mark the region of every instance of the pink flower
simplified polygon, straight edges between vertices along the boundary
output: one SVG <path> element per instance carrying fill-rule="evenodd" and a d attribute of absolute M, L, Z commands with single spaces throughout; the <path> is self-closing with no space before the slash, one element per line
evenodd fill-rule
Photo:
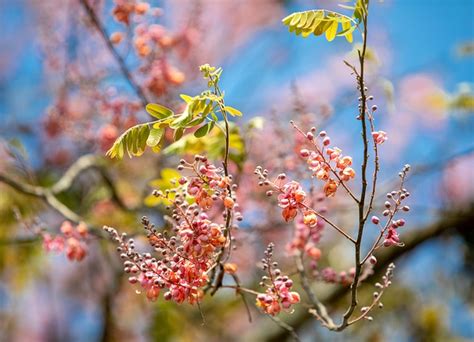
<path fill-rule="evenodd" d="M 401 246 L 403 245 L 400 241 L 399 236 L 396 230 L 392 227 L 391 226 L 388 230 L 386 237 L 383 244 L 384 244 L 385 247 L 394 246 L 392 245 Z"/>
<path fill-rule="evenodd" d="M 62 252 L 64 249 L 65 242 L 63 237 L 61 236 L 55 236 L 53 237 L 49 234 L 45 233 L 44 235 L 43 233 L 43 245 L 44 249 L 48 252 L 52 251 L 53 252 Z"/>
<path fill-rule="evenodd" d="M 306 193 L 302 189 L 299 183 L 294 181 L 291 181 L 283 186 L 282 192 L 278 197 L 278 203 L 281 208 L 283 208 L 282 215 L 285 221 L 289 221 L 293 219 L 297 214 L 297 209 L 301 207 L 302 204 L 306 197 Z"/>
<path fill-rule="evenodd" d="M 374 140 L 376 144 L 381 144 L 388 140 L 387 133 L 384 131 L 375 131 L 377 132 L 372 132 L 372 135 Z"/>
<path fill-rule="evenodd" d="M 291 306 L 300 302 L 300 297 L 298 293 L 293 291 L 290 291 L 293 284 L 292 280 L 285 276 L 283 277 L 279 277 L 274 281 L 273 286 L 269 287 L 265 293 L 260 294 L 257 296 L 256 305 L 262 309 L 266 313 L 270 315 L 275 316 L 283 309 L 287 310 L 291 308 Z"/>
<path fill-rule="evenodd" d="M 47 233 L 42 233 L 43 243 L 44 249 L 48 252 L 52 251 L 55 252 L 61 252 L 65 251 L 67 258 L 72 261 L 81 261 L 87 254 L 87 244 L 88 231 L 87 226 L 82 222 L 75 227 L 68 221 L 64 221 L 60 228 L 61 234 L 53 236 Z"/>

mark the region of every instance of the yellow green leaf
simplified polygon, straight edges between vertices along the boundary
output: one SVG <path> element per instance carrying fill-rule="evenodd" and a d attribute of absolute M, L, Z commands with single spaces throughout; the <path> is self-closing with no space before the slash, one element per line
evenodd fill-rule
<path fill-rule="evenodd" d="M 338 22 L 337 20 L 333 20 L 329 26 L 326 31 L 326 39 L 329 41 L 333 41 L 336 36 L 338 26 Z"/>
<path fill-rule="evenodd" d="M 233 116 L 242 116 L 242 113 L 238 110 L 237 109 L 230 106 L 225 106 L 225 110 L 230 114 Z"/>

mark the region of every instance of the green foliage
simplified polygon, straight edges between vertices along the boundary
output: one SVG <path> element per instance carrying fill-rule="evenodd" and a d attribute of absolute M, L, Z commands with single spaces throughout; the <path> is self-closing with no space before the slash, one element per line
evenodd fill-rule
<path fill-rule="evenodd" d="M 311 10 L 292 13 L 281 21 L 288 27 L 290 32 L 294 32 L 296 35 L 300 35 L 305 38 L 312 34 L 318 36 L 325 34 L 327 41 L 332 41 L 337 36 L 344 36 L 348 42 L 352 43 L 353 39 L 352 33 L 358 26 L 362 22 L 363 18 L 366 14 L 367 8 L 366 0 L 357 0 L 354 6 L 341 5 L 342 8 L 348 9 L 353 11 L 352 17 L 336 12 L 322 9 L 318 10 Z"/>
<path fill-rule="evenodd" d="M 222 122 L 218 122 L 213 125 L 213 128 L 206 132 L 206 139 L 200 139 L 196 131 L 194 135 L 190 134 L 175 142 L 164 149 L 163 153 L 167 155 L 192 155 L 202 153 L 202 151 L 206 151 L 206 155 L 211 159 L 217 159 L 223 155 L 225 146 L 223 143 L 224 137 L 223 131 L 220 127 L 222 126 Z M 230 130 L 229 141 L 230 153 L 229 157 L 237 166 L 241 167 L 246 156 L 245 143 L 241 133 L 241 131 L 237 125 L 230 123 Z"/>
<path fill-rule="evenodd" d="M 175 114 L 170 108 L 157 104 L 147 104 L 146 109 L 149 114 L 157 119 L 156 121 L 140 124 L 130 128 L 119 137 L 107 153 L 111 158 L 122 159 L 125 153 L 130 156 L 139 156 L 144 153 L 147 146 L 151 148 L 156 152 L 160 151 L 160 145 L 167 129 L 173 130 L 173 136 L 175 141 L 180 140 L 188 130 L 194 131 L 194 137 L 199 138 L 206 137 L 213 129 L 216 124 L 219 120 L 219 115 L 225 119 L 228 114 L 232 116 L 242 116 L 241 112 L 235 108 L 224 104 L 224 95 L 217 89 L 222 69 L 213 67 L 206 64 L 200 67 L 200 69 L 204 77 L 208 82 L 209 89 L 194 97 L 182 93 L 181 97 L 187 105 L 182 113 Z"/>
<path fill-rule="evenodd" d="M 114 158 L 122 159 L 125 152 L 127 152 L 130 157 L 133 155 L 136 156 L 140 156 L 145 151 L 146 145 L 150 132 L 150 124 L 148 123 L 137 125 L 132 127 L 126 131 L 116 140 L 111 148 L 107 151 L 107 155 Z"/>
<path fill-rule="evenodd" d="M 165 192 L 165 191 L 174 187 L 174 182 L 178 180 L 181 176 L 177 170 L 170 168 L 163 168 L 160 173 L 160 178 L 150 181 L 149 185 L 155 189 Z M 170 204 L 165 202 L 167 201 L 161 197 L 157 197 L 150 193 L 144 200 L 144 204 L 150 207 L 153 207 L 162 204 Z M 171 199 L 175 196 L 172 192 L 169 195 Z"/>
<path fill-rule="evenodd" d="M 161 105 L 157 104 L 149 104 L 146 106 L 146 110 L 149 114 L 158 119 L 164 119 L 174 115 L 174 112 L 170 109 Z"/>

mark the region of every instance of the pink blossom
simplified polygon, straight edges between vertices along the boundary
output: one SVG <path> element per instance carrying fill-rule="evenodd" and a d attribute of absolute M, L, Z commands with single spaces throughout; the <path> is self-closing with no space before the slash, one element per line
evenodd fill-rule
<path fill-rule="evenodd" d="M 387 133 L 384 131 L 375 131 L 377 132 L 372 132 L 372 135 L 374 140 L 376 144 L 383 144 L 387 139 L 388 141 Z"/>

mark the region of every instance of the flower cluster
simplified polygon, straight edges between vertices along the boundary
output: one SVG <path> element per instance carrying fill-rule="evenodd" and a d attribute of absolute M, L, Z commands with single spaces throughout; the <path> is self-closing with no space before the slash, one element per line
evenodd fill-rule
<path fill-rule="evenodd" d="M 206 156 L 196 155 L 193 163 L 189 163 L 182 159 L 178 168 L 179 171 L 186 169 L 191 170 L 195 176 L 187 177 L 182 177 L 178 182 L 182 185 L 187 184 L 186 188 L 186 192 L 189 196 L 194 197 L 196 202 L 202 210 L 209 210 L 220 197 L 226 209 L 230 210 L 238 208 L 232 193 L 237 189 L 237 185 L 232 183 L 232 176 L 225 174 L 223 168 L 219 168 L 209 162 Z M 238 221 L 242 220 L 241 212 L 235 212 L 235 217 Z"/>
<path fill-rule="evenodd" d="M 337 284 L 341 284 L 346 286 L 351 284 L 353 280 L 355 273 L 355 268 L 348 269 L 350 271 L 342 271 L 338 272 L 330 267 L 325 267 L 320 271 L 316 274 L 319 279 L 325 282 L 330 283 Z"/>
<path fill-rule="evenodd" d="M 398 232 L 398 228 L 405 226 L 406 222 L 404 219 L 395 219 L 396 215 L 401 212 L 408 212 L 411 208 L 403 203 L 411 194 L 403 186 L 406 176 L 410 169 L 410 165 L 405 165 L 403 169 L 399 174 L 401 181 L 400 188 L 391 192 L 386 194 L 387 200 L 384 204 L 385 208 L 383 212 L 383 216 L 388 218 L 385 226 L 380 226 L 380 217 L 374 216 L 371 219 L 372 223 L 381 227 L 381 237 L 384 236 L 383 245 L 384 247 L 397 246 L 405 246 L 400 240 Z"/>
<path fill-rule="evenodd" d="M 264 312 L 272 316 L 278 315 L 282 309 L 289 310 L 291 306 L 300 302 L 300 297 L 298 293 L 291 290 L 294 282 L 286 276 L 282 276 L 281 272 L 278 268 L 278 262 L 272 262 L 273 249 L 274 245 L 270 243 L 265 252 L 265 257 L 262 261 L 263 265 L 263 269 L 267 272 L 267 276 L 262 277 L 261 286 L 267 288 L 265 292 L 257 295 L 256 304 Z"/>
<path fill-rule="evenodd" d="M 318 219 L 314 211 L 308 210 L 303 215 L 303 217 L 297 218 L 294 222 L 295 227 L 292 240 L 288 243 L 287 248 L 290 255 L 297 255 L 297 253 L 303 253 L 309 257 L 312 261 L 318 261 L 321 256 L 321 250 L 315 246 L 320 241 L 324 225 L 324 221 Z"/>
<path fill-rule="evenodd" d="M 145 76 L 144 85 L 148 91 L 156 96 L 161 96 L 167 93 L 171 86 L 178 86 L 182 85 L 186 78 L 184 73 L 171 64 L 167 56 L 172 50 L 176 50 L 179 56 L 184 58 L 185 50 L 189 50 L 190 46 L 194 44 L 196 34 L 192 34 L 193 27 L 186 28 L 183 32 L 172 33 L 163 26 L 156 23 L 156 17 L 161 16 L 163 11 L 159 8 L 151 8 L 149 3 L 132 0 L 117 0 L 113 13 L 116 20 L 130 27 L 132 23 L 130 19 L 133 15 L 135 26 L 133 30 L 133 47 L 137 55 L 142 61 L 140 71 Z M 123 40 L 123 34 L 120 32 L 114 32 L 109 39 L 114 44 L 120 44 Z"/>
<path fill-rule="evenodd" d="M 41 233 L 43 240 L 43 246 L 46 251 L 61 252 L 65 251 L 67 258 L 72 261 L 82 261 L 87 254 L 87 244 L 88 231 L 87 227 L 83 222 L 74 227 L 70 221 L 64 221 L 60 229 L 62 234 L 53 236 L 48 233 Z"/>
<path fill-rule="evenodd" d="M 355 177 L 355 170 L 351 167 L 352 163 L 352 158 L 349 156 L 342 156 L 342 150 L 337 147 L 328 147 L 331 142 L 330 138 L 325 131 L 321 131 L 316 138 L 313 133 L 316 128 L 312 128 L 310 132 L 304 133 L 308 141 L 312 144 L 315 150 L 303 149 L 300 150 L 300 156 L 306 160 L 308 167 L 312 172 L 313 177 L 314 177 L 325 182 L 324 188 L 324 192 L 327 197 L 331 197 L 334 196 L 340 183 L 349 181 Z M 318 137 L 322 141 L 318 143 Z"/>
<path fill-rule="evenodd" d="M 290 181 L 284 185 L 281 189 L 281 193 L 278 197 L 278 203 L 279 207 L 283 209 L 282 214 L 283 218 L 287 221 L 294 219 L 297 214 L 298 209 L 302 208 L 302 204 L 306 197 L 306 193 L 302 189 L 301 185 L 295 181 Z M 279 177 L 282 178 L 282 176 Z"/>
<path fill-rule="evenodd" d="M 260 186 L 271 186 L 273 190 L 267 190 L 267 196 L 272 196 L 274 190 L 278 193 L 278 205 L 282 210 L 282 216 L 286 222 L 293 220 L 297 216 L 298 212 L 305 209 L 309 209 L 305 202 L 307 196 L 305 191 L 304 191 L 299 183 L 295 181 L 291 181 L 284 183 L 286 176 L 285 174 L 278 175 L 276 180 L 272 182 L 268 178 L 268 170 L 264 169 L 259 165 L 254 172 L 259 178 L 260 182 L 259 183 Z M 311 224 L 315 224 L 317 219 Z"/>
<path fill-rule="evenodd" d="M 133 0 L 114 0 L 115 5 L 112 11 L 112 13 L 116 21 L 120 22 L 126 25 L 130 25 L 132 16 L 141 16 L 146 14 L 149 12 L 153 13 L 156 16 L 161 14 L 161 10 L 158 8 L 150 8 L 150 4 L 148 2 Z"/>
<path fill-rule="evenodd" d="M 204 157 L 197 155 L 191 164 L 182 159 L 177 169 L 191 171 L 191 176 L 183 176 L 175 181 L 176 188 L 163 191 L 155 190 L 153 194 L 170 203 L 171 216 L 167 220 L 172 229 L 160 231 L 145 217 L 141 219 L 146 231 L 149 244 L 158 255 L 153 256 L 149 253 L 140 253 L 136 251 L 133 239 L 127 239 L 126 234 L 120 234 L 113 228 L 105 227 L 105 229 L 119 245 L 119 250 L 124 261 L 124 272 L 132 274 L 128 281 L 133 284 L 139 284 L 146 293 L 147 298 L 152 301 L 157 299 L 161 291 L 165 291 L 164 298 L 179 303 L 186 301 L 191 304 L 197 303 L 204 296 L 203 288 L 210 280 L 207 274 L 215 268 L 218 256 L 229 244 L 228 230 L 232 228 L 232 218 L 242 219 L 241 214 L 237 211 L 238 205 L 235 201 L 234 192 L 236 186 L 232 184 L 232 177 L 225 174 L 223 168 L 217 168 Z M 210 217 L 212 210 L 220 208 L 224 213 L 225 223 L 220 224 L 212 221 Z M 236 271 L 236 267 L 227 263 L 226 272 Z"/>

